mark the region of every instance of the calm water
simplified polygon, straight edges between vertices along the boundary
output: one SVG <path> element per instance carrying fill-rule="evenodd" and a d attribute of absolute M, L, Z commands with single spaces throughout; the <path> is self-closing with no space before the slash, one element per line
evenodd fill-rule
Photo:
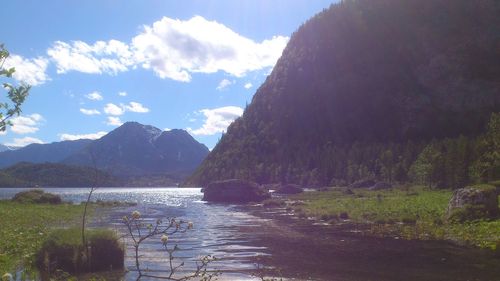
<path fill-rule="evenodd" d="M 221 259 L 213 263 L 210 268 L 219 270 L 224 273 L 218 280 L 261 280 L 251 275 L 256 273 L 256 264 L 263 264 L 268 270 L 268 276 L 282 276 L 290 280 L 353 281 L 386 280 L 478 280 L 492 281 L 500 280 L 500 258 L 494 257 L 491 252 L 457 246 L 447 242 L 423 242 L 363 237 L 348 232 L 335 230 L 323 225 L 311 225 L 309 221 L 293 219 L 284 209 L 268 211 L 256 206 L 241 206 L 217 204 L 211 204 L 201 201 L 202 195 L 199 188 L 100 188 L 94 194 L 92 200 L 117 200 L 138 203 L 133 207 L 118 207 L 101 214 L 91 225 L 112 227 L 123 233 L 124 229 L 120 219 L 134 210 L 139 210 L 146 221 L 154 222 L 157 218 L 176 217 L 192 221 L 195 226 L 194 230 L 182 235 L 171 237 L 171 242 L 177 243 L 182 250 L 176 255 L 186 263 L 182 273 L 192 272 L 195 258 L 210 254 Z M 165 269 L 166 255 L 161 250 L 161 243 L 154 239 L 143 245 L 142 253 L 143 268 L 147 268 L 158 275 Z M 89 189 L 51 188 L 47 191 L 61 195 L 67 201 L 80 202 L 85 200 Z M 136 280 L 132 252 L 129 246 L 126 258 L 126 266 L 129 271 L 125 276 L 124 280 Z M 22 189 L 0 189 L 0 199 L 10 198 Z"/>

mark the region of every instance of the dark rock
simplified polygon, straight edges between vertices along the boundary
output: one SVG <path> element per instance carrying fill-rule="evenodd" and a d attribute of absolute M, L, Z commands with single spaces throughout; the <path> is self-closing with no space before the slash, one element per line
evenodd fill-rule
<path fill-rule="evenodd" d="M 303 190 L 299 185 L 293 184 L 285 184 L 276 189 L 276 193 L 281 194 L 295 194 L 302 193 L 303 191 Z"/>
<path fill-rule="evenodd" d="M 368 188 L 373 186 L 377 183 L 372 179 L 362 179 L 364 180 L 360 180 L 353 183 L 348 186 L 350 188 Z"/>
<path fill-rule="evenodd" d="M 498 193 L 495 187 L 486 185 L 484 186 L 480 186 L 468 187 L 455 190 L 449 202 L 446 215 L 448 221 L 462 222 L 469 220 L 494 218 L 499 214 L 498 201 Z"/>
<path fill-rule="evenodd" d="M 226 180 L 213 182 L 203 189 L 204 194 L 203 199 L 204 201 L 215 202 L 232 203 L 236 203 L 259 202 L 265 199 L 270 198 L 270 194 L 256 183 L 244 180 L 235 179 Z"/>
<path fill-rule="evenodd" d="M 385 182 L 378 182 L 376 183 L 368 189 L 373 190 L 377 190 L 390 189 L 392 188 L 392 184 Z"/>

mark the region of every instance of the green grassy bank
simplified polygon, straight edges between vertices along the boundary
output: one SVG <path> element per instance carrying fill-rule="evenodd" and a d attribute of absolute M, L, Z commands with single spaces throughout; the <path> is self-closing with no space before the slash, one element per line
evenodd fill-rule
<path fill-rule="evenodd" d="M 291 197 L 296 200 L 302 200 L 303 204 L 292 207 L 297 215 L 302 217 L 311 216 L 335 224 L 347 222 L 359 227 L 363 234 L 379 236 L 389 236 L 407 239 L 434 240 L 450 240 L 461 243 L 473 245 L 485 248 L 489 248 L 499 251 L 500 243 L 500 219 L 492 220 L 479 220 L 462 223 L 447 223 L 444 219 L 447 206 L 453 192 L 449 190 L 431 190 L 421 187 L 413 187 L 409 188 L 399 188 L 390 190 L 372 191 L 365 189 L 352 189 L 353 193 L 347 192 L 343 189 L 319 192 L 308 192 Z"/>
<path fill-rule="evenodd" d="M 6 272 L 13 272 L 18 266 L 23 265 L 30 267 L 34 261 L 34 256 L 44 240 L 53 229 L 59 227 L 78 226 L 81 222 L 81 218 L 84 206 L 80 205 L 60 204 L 61 205 L 38 204 L 26 204 L 16 203 L 9 201 L 0 201 L 0 275 Z"/>

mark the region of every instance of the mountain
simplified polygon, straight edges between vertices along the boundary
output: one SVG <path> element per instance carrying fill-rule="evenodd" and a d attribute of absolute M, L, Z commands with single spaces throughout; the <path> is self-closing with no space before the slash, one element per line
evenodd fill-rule
<path fill-rule="evenodd" d="M 14 150 L 6 150 L 0 153 L 0 168 L 8 167 L 17 163 L 22 162 L 42 163 L 49 162 L 59 162 L 76 152 L 80 150 L 92 142 L 91 140 L 77 140 L 73 141 L 68 141 L 56 142 L 48 144 L 31 144 L 25 147 Z"/>
<path fill-rule="evenodd" d="M 231 178 L 251 179 L 260 182 L 296 182 L 315 185 L 324 185 L 337 181 L 351 182 L 364 177 L 378 177 L 390 180 L 398 179 L 402 181 L 411 176 L 410 167 L 420 153 L 433 139 L 440 140 L 459 137 L 472 138 L 483 133 L 490 113 L 500 111 L 500 0 L 470 0 L 345 0 L 331 6 L 303 24 L 293 35 L 271 74 L 257 91 L 242 117 L 233 122 L 217 145 L 187 182 L 188 185 L 204 185 L 213 180 Z M 446 145 L 435 146 L 439 151 L 446 150 Z"/>
<path fill-rule="evenodd" d="M 107 173 L 87 167 L 73 166 L 55 163 L 45 163 L 37 164 L 22 162 L 4 169 L 0 170 L 0 187 L 33 187 L 37 186 L 50 187 L 92 187 L 90 186 L 102 187 L 121 186 L 121 182 L 117 179 Z"/>
<path fill-rule="evenodd" d="M 191 173 L 199 165 L 209 152 L 206 146 L 196 141 L 185 130 L 173 130 L 163 132 L 159 129 L 152 126 L 144 125 L 134 122 L 127 122 L 101 138 L 94 141 L 83 149 L 67 157 L 62 163 L 68 164 L 81 165 L 93 167 L 95 162 L 95 167 L 101 169 L 121 178 L 132 178 L 162 175 L 167 176 L 181 180 Z"/>
<path fill-rule="evenodd" d="M 7 146 L 0 144 L 0 152 L 7 151 L 11 149 Z"/>

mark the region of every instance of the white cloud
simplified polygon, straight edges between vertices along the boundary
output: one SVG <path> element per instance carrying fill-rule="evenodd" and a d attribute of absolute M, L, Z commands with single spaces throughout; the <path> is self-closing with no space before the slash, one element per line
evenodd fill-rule
<path fill-rule="evenodd" d="M 84 96 L 90 100 L 93 100 L 98 101 L 103 100 L 103 98 L 99 91 L 95 91 L 90 93 Z"/>
<path fill-rule="evenodd" d="M 100 111 L 99 111 L 95 109 L 88 109 L 80 108 L 80 112 L 86 115 L 99 115 L 101 114 Z"/>
<path fill-rule="evenodd" d="M 19 134 L 25 134 L 34 133 L 38 131 L 39 122 L 44 121 L 43 117 L 39 114 L 34 114 L 14 117 L 11 119 L 12 125 L 10 128 L 14 133 Z"/>
<path fill-rule="evenodd" d="M 168 131 L 166 132 L 173 130 L 169 128 L 164 128 L 164 131 Z"/>
<path fill-rule="evenodd" d="M 47 49 L 47 53 L 56 64 L 58 74 L 65 73 L 71 71 L 77 71 L 92 74 L 98 74 L 105 73 L 114 75 L 120 72 L 127 71 L 129 66 L 134 65 L 133 54 L 128 45 L 117 40 L 111 40 L 107 41 L 98 41 L 91 45 L 81 41 L 75 41 L 68 43 L 60 41 L 56 41 L 51 48 Z"/>
<path fill-rule="evenodd" d="M 244 87 L 245 89 L 249 89 L 253 87 L 253 84 L 249 82 L 245 84 Z"/>
<path fill-rule="evenodd" d="M 48 56 L 56 63 L 57 73 L 65 73 L 72 71 L 94 74 L 108 73 L 113 75 L 141 65 L 144 69 L 151 69 L 162 79 L 167 78 L 184 82 L 190 82 L 192 73 L 214 73 L 220 71 L 239 77 L 244 76 L 247 72 L 269 68 L 273 68 L 290 38 L 282 36 L 275 36 L 261 42 L 256 42 L 239 34 L 222 24 L 215 21 L 210 21 L 200 16 L 196 16 L 188 20 L 173 19 L 165 17 L 151 25 L 144 25 L 142 31 L 136 36 L 132 38 L 130 44 L 116 40 L 100 41 L 91 44 L 81 41 L 64 42 L 56 41 L 47 51 Z"/>
<path fill-rule="evenodd" d="M 243 114 L 243 109 L 239 107 L 233 106 L 228 106 L 212 109 L 203 109 L 198 112 L 203 113 L 206 119 L 204 123 L 201 128 L 196 129 L 186 128 L 189 132 L 195 135 L 215 135 L 213 134 L 224 132 L 231 123 L 237 118 Z"/>
<path fill-rule="evenodd" d="M 223 90 L 235 82 L 233 81 L 231 81 L 227 79 L 223 79 L 223 81 L 222 79 L 216 89 L 219 90 Z"/>
<path fill-rule="evenodd" d="M 121 107 L 112 103 L 108 103 L 104 108 L 104 112 L 109 115 L 113 115 L 118 116 L 124 114 L 125 110 Z"/>
<path fill-rule="evenodd" d="M 104 108 L 104 112 L 109 115 L 120 116 L 118 115 L 123 115 L 126 111 L 138 113 L 146 113 L 150 111 L 149 108 L 146 107 L 140 103 L 136 102 L 129 102 L 131 103 L 117 105 L 112 103 L 108 103 Z"/>
<path fill-rule="evenodd" d="M 26 59 L 18 55 L 10 55 L 5 61 L 3 67 L 8 69 L 14 66 L 15 70 L 13 74 L 13 78 L 19 81 L 23 81 L 33 86 L 40 85 L 44 83 L 50 79 L 46 73 L 47 65 L 48 67 L 49 62 L 46 58 L 40 57 L 33 59 Z"/>
<path fill-rule="evenodd" d="M 127 96 L 127 92 L 119 92 L 118 95 L 123 97 Z"/>
<path fill-rule="evenodd" d="M 142 33 L 133 38 L 131 45 L 135 53 L 135 60 L 147 69 L 151 69 L 161 78 L 168 78 L 179 81 L 187 82 L 191 80 L 191 73 L 213 73 L 221 70 L 235 76 L 240 77 L 251 71 L 273 67 L 280 56 L 289 38 L 281 36 L 277 36 L 259 43 L 240 35 L 227 27 L 215 21 L 210 21 L 200 16 L 196 16 L 186 21 L 165 17 L 149 26 L 145 25 Z"/>
<path fill-rule="evenodd" d="M 145 107 L 141 104 L 137 102 L 131 102 L 127 105 L 121 105 L 124 110 L 137 113 L 145 113 L 149 112 L 149 109 Z"/>
<path fill-rule="evenodd" d="M 102 137 L 107 134 L 107 132 L 101 131 L 100 132 L 88 134 L 70 134 L 62 133 L 64 134 L 59 134 L 60 138 L 60 140 L 65 141 L 70 140 L 89 139 L 93 140 L 98 139 Z"/>
<path fill-rule="evenodd" d="M 37 143 L 41 144 L 45 143 L 41 140 L 36 138 L 29 137 L 26 137 L 22 138 L 16 138 L 12 141 L 14 142 L 6 143 L 5 144 L 5 145 L 15 147 L 23 147 L 33 143 Z"/>
<path fill-rule="evenodd" d="M 108 116 L 107 126 L 108 125 L 117 126 L 121 126 L 123 123 L 120 119 L 119 117 Z"/>

